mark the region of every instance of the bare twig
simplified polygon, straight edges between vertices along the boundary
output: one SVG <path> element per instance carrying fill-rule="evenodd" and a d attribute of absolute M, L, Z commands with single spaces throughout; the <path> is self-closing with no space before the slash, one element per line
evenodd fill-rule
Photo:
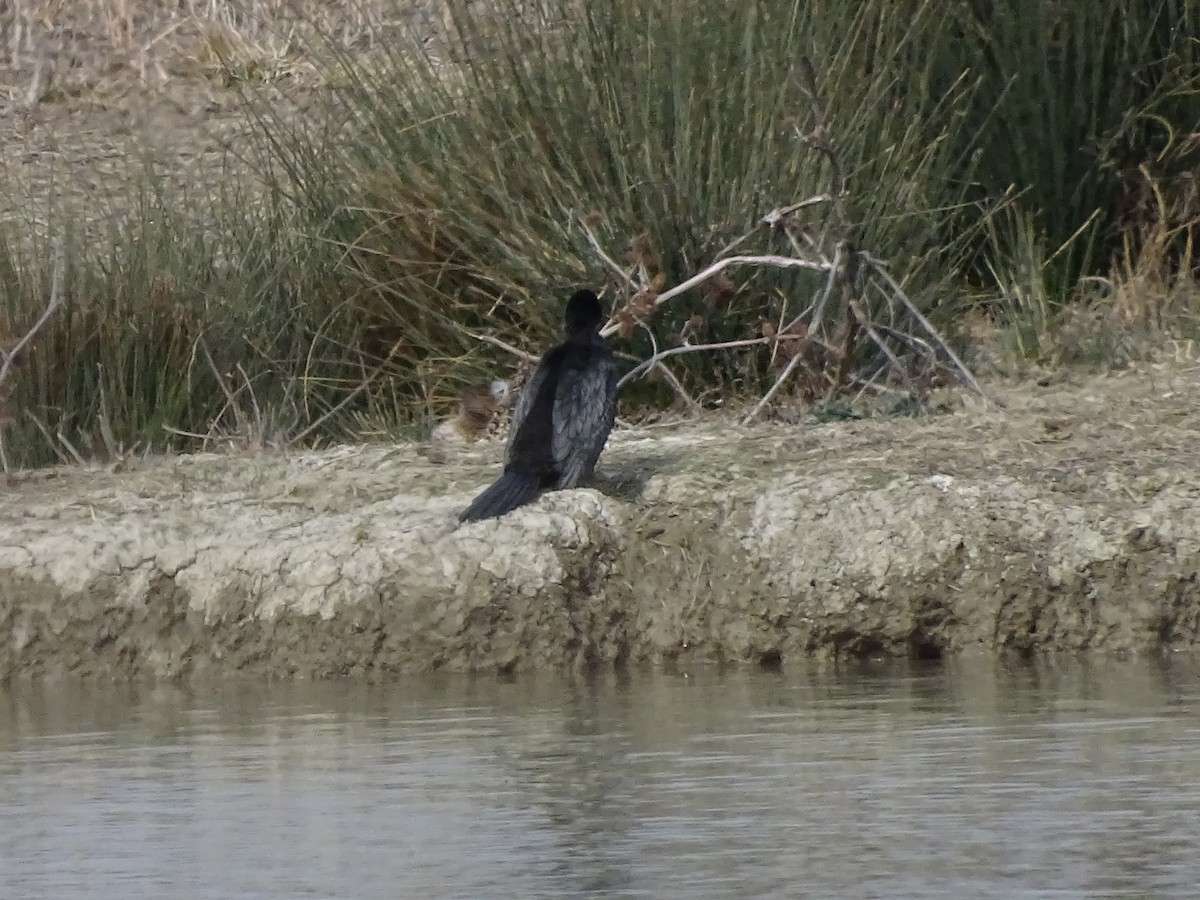
<path fill-rule="evenodd" d="M 838 280 L 838 275 L 844 264 L 843 252 L 844 242 L 839 242 L 835 249 L 834 257 L 829 274 L 821 293 L 813 309 L 809 330 L 815 333 L 820 333 L 824 309 L 833 292 L 834 287 Z M 792 322 L 789 327 L 795 326 L 796 322 Z"/>
<path fill-rule="evenodd" d="M 849 367 L 852 352 L 861 330 L 877 346 L 911 391 L 916 391 L 911 376 L 863 309 L 859 266 L 868 266 L 886 283 L 889 306 L 895 296 L 912 317 L 954 364 L 964 381 L 981 396 L 985 396 L 977 381 L 887 271 L 883 261 L 854 247 L 850 228 L 841 209 L 846 190 L 844 170 L 836 147 L 831 139 L 823 107 L 819 99 L 814 66 L 806 56 L 801 61 L 801 89 L 809 101 L 814 126 L 809 133 L 795 129 L 800 140 L 824 156 L 830 167 L 831 185 L 828 197 L 831 221 L 838 239 L 828 277 L 812 309 L 808 333 L 815 339 L 819 337 L 825 317 L 827 305 L 836 287 L 840 287 L 846 315 L 844 331 L 834 355 L 837 361 L 833 384 L 843 384 L 850 374 Z M 800 357 L 795 356 L 745 420 L 749 421 L 759 414 L 797 367 Z M 803 250 L 793 230 L 788 228 L 787 236 L 798 256 Z M 814 253 L 820 252 L 815 240 L 807 231 L 800 231 Z M 785 332 L 804 320 L 807 310 L 790 322 Z M 788 212 L 783 212 L 776 221 L 786 222 Z"/>
<path fill-rule="evenodd" d="M 859 326 L 863 328 L 889 361 L 900 374 L 905 384 L 915 396 L 916 388 L 912 381 L 910 376 L 864 313 L 857 299 L 852 299 L 849 303 L 850 309 L 858 322 Z"/>
<path fill-rule="evenodd" d="M 705 270 L 655 297 L 652 309 L 656 309 L 675 297 L 703 283 L 725 269 L 734 266 L 758 265 L 785 268 L 802 268 L 815 271 L 828 271 L 831 265 L 806 259 L 774 255 L 748 256 L 728 256 L 712 264 Z M 606 337 L 616 332 L 620 326 L 618 322 L 611 320 L 601 330 L 601 334 Z"/>
<path fill-rule="evenodd" d="M 215 363 L 205 341 L 201 337 L 200 345 L 210 368 L 222 392 L 226 398 L 226 404 L 214 419 L 214 425 L 224 414 L 227 409 L 231 409 L 233 413 L 238 426 L 244 433 L 249 434 L 249 425 L 242 413 L 241 409 L 236 400 L 237 392 L 231 391 Z"/>
<path fill-rule="evenodd" d="M 690 409 L 695 409 L 698 405 L 696 401 L 690 395 L 675 375 L 664 365 L 659 361 L 654 368 L 661 372 L 664 378 L 672 388 L 680 399 L 684 401 Z"/>
<path fill-rule="evenodd" d="M 816 238 L 806 230 L 802 230 L 798 233 L 804 238 L 807 249 L 817 254 L 817 258 L 823 263 L 830 263 L 828 257 L 823 253 L 820 245 Z M 806 252 L 805 248 L 801 246 L 794 228 L 784 228 L 785 234 L 788 240 L 797 256 L 803 256 Z"/>
<path fill-rule="evenodd" d="M 760 221 L 753 229 L 745 233 L 732 241 L 715 254 L 717 259 L 723 258 L 727 254 L 731 252 L 739 246 L 758 233 L 763 223 Z"/>
<path fill-rule="evenodd" d="M 84 458 L 60 429 L 55 433 L 58 440 L 66 449 L 76 464 L 82 467 L 86 467 L 86 462 Z"/>
<path fill-rule="evenodd" d="M 816 205 L 829 202 L 833 199 L 829 194 L 823 193 L 805 199 L 789 205 L 773 209 L 761 218 L 754 228 L 729 243 L 716 254 L 715 258 L 720 259 L 760 231 L 764 227 L 773 228 L 800 210 Z"/>
<path fill-rule="evenodd" d="M 789 205 L 777 208 L 765 215 L 761 221 L 762 224 L 773 227 L 797 212 L 813 205 L 833 203 L 837 198 L 831 193 L 821 193 Z"/>
<path fill-rule="evenodd" d="M 51 450 L 58 458 L 63 465 L 69 464 L 72 460 L 62 452 L 58 442 L 51 433 L 48 427 L 31 411 L 26 410 L 26 414 L 42 434 Z"/>
<path fill-rule="evenodd" d="M 784 370 L 747 416 L 743 418 L 741 424 L 746 425 L 753 421 L 767 405 L 775 394 L 798 366 L 802 358 L 802 354 L 796 354 L 789 361 Z"/>
<path fill-rule="evenodd" d="M 626 285 L 637 288 L 632 277 L 632 272 L 636 270 L 636 266 L 629 270 L 624 269 L 606 253 L 599 241 L 587 223 L 581 217 L 579 222 L 591 247 L 601 259 L 620 279 Z"/>
<path fill-rule="evenodd" d="M 829 265 L 827 277 L 820 296 L 815 305 L 811 322 L 807 334 L 819 337 L 823 309 L 837 284 L 847 282 L 848 268 L 843 257 L 845 242 L 841 241 L 837 246 L 833 262 Z M 743 420 L 743 424 L 747 424 L 759 415 L 771 399 L 791 376 L 800 363 L 801 355 L 793 356 L 767 392 Z M 848 350 L 844 345 L 840 352 L 840 366 L 844 366 L 848 355 Z M 790 331 L 801 321 L 803 313 L 787 325 L 786 331 Z"/>
<path fill-rule="evenodd" d="M 0 348 L 0 355 L 3 359 L 0 363 L 0 385 L 4 382 L 8 376 L 12 365 L 24 349 L 60 306 L 62 302 L 62 288 L 65 272 L 65 256 L 61 242 L 57 244 L 55 264 L 52 279 L 51 295 L 48 304 L 35 324 L 10 348 Z"/>
<path fill-rule="evenodd" d="M 206 447 L 208 441 L 212 439 L 211 433 L 206 435 L 180 429 L 163 422 L 162 426 L 163 430 L 170 434 L 185 437 L 202 441 Z"/>
<path fill-rule="evenodd" d="M 663 377 L 675 392 L 677 396 L 685 402 L 690 409 L 694 409 L 697 405 L 696 401 L 691 397 L 677 377 L 662 363 L 662 356 L 659 352 L 657 340 L 652 330 L 643 323 L 639 323 L 646 332 L 651 342 L 652 350 L 652 356 L 650 362 L 650 366 L 660 372 Z M 618 384 L 618 391 L 624 382 L 623 378 Z"/>
<path fill-rule="evenodd" d="M 987 402 L 988 396 L 968 368 L 946 343 L 886 269 L 880 262 L 869 257 L 864 257 L 874 272 L 882 278 L 894 294 L 906 307 L 918 322 L 945 353 L 954 364 L 963 380 L 982 398 Z"/>
<path fill-rule="evenodd" d="M 889 334 L 904 343 L 917 348 L 934 364 L 936 364 L 937 356 L 935 349 L 926 341 L 914 335 L 906 333 L 887 325 L 876 325 L 875 327 L 882 333 Z"/>
<path fill-rule="evenodd" d="M 874 391 L 880 393 L 899 393 L 899 391 L 886 385 L 881 385 L 876 383 L 886 370 L 886 366 L 881 366 L 872 374 L 869 379 L 865 379 L 859 376 L 853 376 L 850 380 L 851 384 L 858 385 L 859 389 L 854 398 L 854 402 L 860 400 L 867 391 Z"/>
<path fill-rule="evenodd" d="M 690 344 L 661 351 L 640 363 L 633 369 L 622 377 L 618 383 L 618 389 L 640 376 L 663 360 L 672 356 L 694 352 L 744 348 L 746 347 L 772 345 L 780 341 L 805 339 L 806 336 L 794 334 L 779 334 L 769 338 L 764 337 L 706 344 Z"/>
<path fill-rule="evenodd" d="M 511 345 L 498 338 L 488 335 L 468 332 L 470 337 L 483 343 L 487 343 L 500 348 L 525 361 L 535 363 L 539 361 L 540 357 L 522 350 Z"/>
<path fill-rule="evenodd" d="M 668 290 L 657 292 L 659 281 L 651 284 L 644 260 L 626 271 L 606 253 L 585 221 L 582 225 L 592 249 L 633 294 L 600 330 L 605 337 L 636 324 L 650 332 L 653 352 L 619 380 L 620 388 L 652 370 L 661 369 L 665 359 L 684 353 L 755 346 L 771 346 L 773 364 L 781 341 L 804 339 L 806 352 L 793 354 L 770 387 L 744 421 L 748 422 L 760 414 L 803 363 L 837 390 L 863 382 L 852 366 L 864 357 L 859 351 L 869 340 L 884 357 L 871 381 L 895 371 L 908 389 L 916 393 L 916 377 L 925 366 L 914 367 L 910 354 L 893 349 L 898 340 L 923 349 L 935 366 L 943 352 L 969 386 L 983 396 L 977 381 L 890 275 L 884 262 L 858 247 L 857 228 L 846 214 L 847 174 L 819 95 L 815 67 L 807 57 L 800 60 L 799 90 L 810 109 L 809 126 L 794 128 L 799 142 L 824 158 L 829 190 L 772 210 L 760 219 L 754 229 L 725 246 L 707 268 Z M 683 345 L 660 351 L 646 322 L 664 304 L 683 293 L 701 285 L 733 266 L 797 268 L 824 274 L 801 313 L 793 316 L 786 301 L 779 313 L 778 332 L 761 338 L 708 344 L 689 344 L 687 328 L 678 336 Z M 865 294 L 868 287 L 880 292 L 886 305 L 884 318 L 899 316 L 930 338 L 937 352 L 926 341 L 872 321 L 872 311 Z M 785 235 L 793 255 L 762 254 L 727 255 L 764 230 Z M 820 229 L 811 228 L 800 214 L 814 206 L 827 207 Z"/>
<path fill-rule="evenodd" d="M 860 327 L 860 318 L 856 316 L 854 308 L 861 295 L 858 274 L 859 261 L 853 248 L 848 241 L 843 241 L 839 248 L 844 247 L 843 254 L 845 261 L 843 265 L 837 272 L 837 279 L 841 286 L 844 298 L 845 312 L 844 334 L 839 353 L 834 383 L 839 385 L 845 382 L 849 370 L 850 360 Z"/>

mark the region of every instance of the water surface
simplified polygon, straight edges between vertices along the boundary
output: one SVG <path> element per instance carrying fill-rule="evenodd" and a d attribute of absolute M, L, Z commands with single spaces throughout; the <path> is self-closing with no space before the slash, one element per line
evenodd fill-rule
<path fill-rule="evenodd" d="M 388 685 L 228 683 L 213 687 L 13 685 L 0 689 L 0 898 L 252 898 L 889 897 L 1193 897 L 1200 882 L 1200 669 L 1193 664 L 1092 662 L 1017 669 L 976 662 L 926 668 L 865 666 L 833 673 L 704 673 L 563 678 L 407 678 Z"/>

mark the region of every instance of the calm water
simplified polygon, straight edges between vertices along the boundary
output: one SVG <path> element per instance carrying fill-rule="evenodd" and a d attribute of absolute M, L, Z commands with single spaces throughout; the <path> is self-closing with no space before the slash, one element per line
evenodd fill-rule
<path fill-rule="evenodd" d="M 1190 664 L 1100 663 L 1009 670 L 982 663 L 923 669 L 869 668 L 832 674 L 635 675 L 594 680 L 407 679 L 388 686 L 229 684 L 209 689 L 15 686 L 0 690 L 0 898 L 249 898 L 890 897 L 1194 897 L 1200 884 L 1200 668 Z"/>

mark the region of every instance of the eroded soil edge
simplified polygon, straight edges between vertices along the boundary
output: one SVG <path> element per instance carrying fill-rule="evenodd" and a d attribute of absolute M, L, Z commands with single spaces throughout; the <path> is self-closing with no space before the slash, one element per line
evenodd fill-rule
<path fill-rule="evenodd" d="M 145 461 L 129 472 L 66 470 L 24 475 L 0 494 L 0 675 L 193 676 L 246 671 L 291 676 L 374 676 L 435 669 L 500 671 L 699 659 L 771 665 L 814 656 L 1080 650 L 1123 653 L 1194 647 L 1200 637 L 1200 508 L 1195 407 L 1200 375 L 1192 365 L 1163 364 L 1117 375 L 1044 385 L 993 385 L 1005 408 L 958 401 L 952 412 L 924 418 L 740 429 L 725 420 L 618 431 L 602 463 L 611 481 L 602 489 L 554 494 L 500 521 L 456 527 L 455 514 L 495 473 L 500 447 L 478 443 L 443 465 L 431 463 L 410 446 L 362 446 L 293 454 L 205 455 Z"/>

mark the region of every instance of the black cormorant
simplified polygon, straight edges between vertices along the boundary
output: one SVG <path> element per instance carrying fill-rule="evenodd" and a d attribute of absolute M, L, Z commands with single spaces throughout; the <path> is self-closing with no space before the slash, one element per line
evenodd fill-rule
<path fill-rule="evenodd" d="M 545 490 L 574 488 L 590 478 L 616 419 L 617 376 L 612 351 L 598 331 L 604 313 L 594 292 L 582 289 L 571 296 L 564 314 L 566 339 L 547 351 L 523 388 L 513 414 L 503 474 L 460 515 L 460 521 L 474 521 L 502 515 L 536 499 Z"/>

